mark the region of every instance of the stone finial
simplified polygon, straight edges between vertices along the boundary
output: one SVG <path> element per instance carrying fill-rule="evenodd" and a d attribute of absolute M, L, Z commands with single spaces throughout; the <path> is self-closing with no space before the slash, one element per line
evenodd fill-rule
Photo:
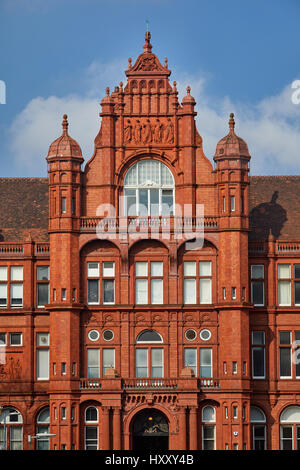
<path fill-rule="evenodd" d="M 106 368 L 105 377 L 106 378 L 115 378 L 119 376 L 119 375 L 115 368 L 114 369 L 112 365 L 107 369 Z"/>
<path fill-rule="evenodd" d="M 234 133 L 235 122 L 234 119 L 234 113 L 230 113 L 229 126 L 230 132 L 233 133 Z"/>
<path fill-rule="evenodd" d="M 189 87 L 188 85 L 186 89 L 188 95 L 190 95 L 191 89 L 190 85 Z"/>
<path fill-rule="evenodd" d="M 167 70 L 168 66 L 168 59 L 169 58 L 165 57 L 164 62 L 165 67 Z"/>
<path fill-rule="evenodd" d="M 180 375 L 182 377 L 195 377 L 195 374 L 193 369 L 188 366 L 187 366 L 183 368 Z"/>
<path fill-rule="evenodd" d="M 68 135 L 68 125 L 67 114 L 64 114 L 63 117 L 62 125 L 63 131 L 63 135 Z"/>
<path fill-rule="evenodd" d="M 128 59 L 128 69 L 130 70 L 132 67 L 132 59 L 130 56 Z"/>
<path fill-rule="evenodd" d="M 143 47 L 144 49 L 144 53 L 151 53 L 152 49 L 152 46 L 150 42 L 151 36 L 150 31 L 147 30 L 145 34 L 145 43 Z"/>
<path fill-rule="evenodd" d="M 109 97 L 110 89 L 109 87 L 106 87 L 106 96 Z"/>

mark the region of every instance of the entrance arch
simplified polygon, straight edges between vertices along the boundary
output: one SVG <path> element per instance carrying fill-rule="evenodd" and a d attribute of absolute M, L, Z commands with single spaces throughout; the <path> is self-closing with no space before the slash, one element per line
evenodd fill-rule
<path fill-rule="evenodd" d="M 158 410 L 154 409 L 144 409 L 135 415 L 131 424 L 131 444 L 132 450 L 159 451 L 165 451 L 169 449 L 169 425 L 168 420 L 164 414 Z"/>

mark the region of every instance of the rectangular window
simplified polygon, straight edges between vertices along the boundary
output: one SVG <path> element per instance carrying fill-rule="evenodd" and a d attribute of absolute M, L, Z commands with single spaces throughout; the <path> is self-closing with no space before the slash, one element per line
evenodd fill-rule
<path fill-rule="evenodd" d="M 163 376 L 163 349 L 153 348 L 151 350 L 151 377 L 158 378 L 162 378 Z"/>
<path fill-rule="evenodd" d="M 48 380 L 49 378 L 49 349 L 43 349 L 37 349 L 37 379 L 40 380 Z"/>
<path fill-rule="evenodd" d="M 148 280 L 146 279 L 136 279 L 136 304 L 147 304 L 148 302 Z"/>
<path fill-rule="evenodd" d="M 260 379 L 265 378 L 265 331 L 253 331 L 252 334 L 252 375 L 254 379 Z"/>
<path fill-rule="evenodd" d="M 39 307 L 43 307 L 49 303 L 49 266 L 37 266 L 37 306 Z"/>
<path fill-rule="evenodd" d="M 266 448 L 266 426 L 264 425 L 253 425 L 253 450 L 265 450 Z"/>
<path fill-rule="evenodd" d="M 10 333 L 9 336 L 9 342 L 10 346 L 22 346 L 22 333 Z"/>
<path fill-rule="evenodd" d="M 85 450 L 98 450 L 98 427 L 96 426 L 86 426 L 85 429 Z"/>
<path fill-rule="evenodd" d="M 114 304 L 115 300 L 115 284 L 114 279 L 103 279 L 103 304 Z"/>
<path fill-rule="evenodd" d="M 281 450 L 293 450 L 293 426 L 291 425 L 289 426 L 281 426 L 280 429 L 280 446 Z"/>
<path fill-rule="evenodd" d="M 251 268 L 251 300 L 255 306 L 264 306 L 264 265 L 252 265 Z"/>
<path fill-rule="evenodd" d="M 8 273 L 7 266 L 0 266 L 0 308 L 6 307 L 7 305 L 7 287 Z"/>
<path fill-rule="evenodd" d="M 279 334 L 279 372 L 281 378 L 292 378 L 292 372 L 291 363 L 292 365 L 291 356 L 291 331 L 280 331 Z"/>
<path fill-rule="evenodd" d="M 115 350 L 113 349 L 103 349 L 102 354 L 102 369 L 103 377 L 104 377 L 107 370 L 111 367 L 115 368 Z"/>
<path fill-rule="evenodd" d="M 208 348 L 201 348 L 200 351 L 200 377 L 205 378 L 211 378 L 212 376 L 212 349 Z"/>
<path fill-rule="evenodd" d="M 163 279 L 151 279 L 151 304 L 162 304 L 163 302 Z"/>
<path fill-rule="evenodd" d="M 66 288 L 62 288 L 61 291 L 61 300 L 64 301 L 66 300 Z"/>
<path fill-rule="evenodd" d="M 137 378 L 144 377 L 148 377 L 148 349 L 142 349 L 138 348 L 140 349 L 136 349 L 136 376 Z"/>
<path fill-rule="evenodd" d="M 237 374 L 237 363 L 238 362 L 234 361 L 232 363 L 232 372 L 233 374 Z"/>
<path fill-rule="evenodd" d="M 6 344 L 6 333 L 2 333 L 1 331 L 0 336 L 0 346 L 5 346 Z"/>
<path fill-rule="evenodd" d="M 10 429 L 10 450 L 16 450 L 14 451 L 22 450 L 23 448 L 23 431 L 21 426 L 11 426 Z"/>
<path fill-rule="evenodd" d="M 195 376 L 197 376 L 197 349 L 195 348 L 185 348 L 184 353 L 184 361 L 185 367 L 188 366 L 192 369 L 193 369 Z"/>
<path fill-rule="evenodd" d="M 61 213 L 66 213 L 66 197 L 62 197 L 61 200 Z"/>
<path fill-rule="evenodd" d="M 279 264 L 278 267 L 278 305 L 281 306 L 287 306 L 291 305 L 291 265 L 289 264 Z"/>
<path fill-rule="evenodd" d="M 11 306 L 14 307 L 21 307 L 23 304 L 23 284 L 19 283 L 14 283 L 10 285 L 11 302 Z"/>
<path fill-rule="evenodd" d="M 199 298 L 200 304 L 211 304 L 212 302 L 212 291 L 211 266 L 211 262 L 209 261 L 199 261 L 199 274 L 200 278 L 199 293 Z"/>
<path fill-rule="evenodd" d="M 236 287 L 232 287 L 232 299 L 235 300 L 236 298 Z"/>
<path fill-rule="evenodd" d="M 61 364 L 61 373 L 62 375 L 66 375 L 66 364 L 67 363 L 63 362 Z"/>
<path fill-rule="evenodd" d="M 215 426 L 213 425 L 203 425 L 202 428 L 202 449 L 205 450 L 214 450 L 215 448 Z"/>
<path fill-rule="evenodd" d="M 99 280 L 93 279 L 88 279 L 88 304 L 99 304 Z"/>
<path fill-rule="evenodd" d="M 230 208 L 231 212 L 235 211 L 235 196 L 231 196 L 230 199 Z"/>
<path fill-rule="evenodd" d="M 92 348 L 87 350 L 87 377 L 90 378 L 99 378 L 100 376 L 99 351 L 100 353 L 99 349 Z"/>
<path fill-rule="evenodd" d="M 187 304 L 196 304 L 197 300 L 196 274 L 196 262 L 194 261 L 185 261 L 184 264 L 184 303 Z"/>

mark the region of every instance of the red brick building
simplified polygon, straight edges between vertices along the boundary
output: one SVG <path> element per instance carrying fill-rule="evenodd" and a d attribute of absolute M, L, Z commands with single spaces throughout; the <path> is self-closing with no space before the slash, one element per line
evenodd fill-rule
<path fill-rule="evenodd" d="M 167 60 L 162 64 L 153 52 L 148 31 L 143 52 L 134 63 L 129 59 L 126 85 L 121 84 L 101 100 L 101 120 L 92 158 L 84 165 L 80 145 L 69 135 L 67 116 L 63 118 L 62 135 L 51 144 L 47 155 L 48 178 L 0 178 L 0 253 L 0 445 L 9 449 L 188 449 L 300 449 L 300 367 L 297 360 L 297 342 L 300 338 L 300 218 L 299 211 L 300 177 L 249 177 L 250 156 L 246 142 L 235 134 L 234 116 L 230 116 L 228 134 L 217 143 L 213 166 L 204 154 L 201 137 L 195 125 L 195 101 L 188 86 L 186 95 L 179 104 L 176 83 L 170 84 Z"/>

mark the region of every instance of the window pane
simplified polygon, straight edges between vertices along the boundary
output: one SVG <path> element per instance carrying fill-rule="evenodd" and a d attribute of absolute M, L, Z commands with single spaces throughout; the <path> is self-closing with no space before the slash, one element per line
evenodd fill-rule
<path fill-rule="evenodd" d="M 173 205 L 173 190 L 162 190 L 162 215 L 172 215 L 174 214 Z"/>
<path fill-rule="evenodd" d="M 159 261 L 157 262 L 151 262 L 151 275 L 152 277 L 157 276 L 163 276 L 163 262 Z"/>
<path fill-rule="evenodd" d="M 211 279 L 207 279 L 204 278 L 200 279 L 200 303 L 203 304 L 211 304 L 212 300 L 211 283 L 212 285 Z"/>
<path fill-rule="evenodd" d="M 291 305 L 291 285 L 290 281 L 279 281 L 278 284 L 278 293 L 279 305 Z"/>
<path fill-rule="evenodd" d="M 0 284 L 0 307 L 2 306 L 6 306 L 7 304 L 7 284 Z"/>
<path fill-rule="evenodd" d="M 200 376 L 209 378 L 212 377 L 212 350 L 210 349 L 200 349 Z"/>
<path fill-rule="evenodd" d="M 159 378 L 163 377 L 163 350 L 161 349 L 151 349 L 151 376 Z"/>
<path fill-rule="evenodd" d="M 37 345 L 40 346 L 45 346 L 49 345 L 49 333 L 37 333 Z"/>
<path fill-rule="evenodd" d="M 148 274 L 148 263 L 143 261 L 141 262 L 136 262 L 135 266 L 136 272 L 136 276 L 147 276 Z"/>
<path fill-rule="evenodd" d="M 136 195 L 136 191 L 135 189 L 129 190 L 131 189 L 126 189 L 125 192 L 126 204 L 127 212 L 127 216 L 136 216 L 137 214 L 137 206 Z"/>
<path fill-rule="evenodd" d="M 264 305 L 264 282 L 262 281 L 252 281 L 251 285 L 252 291 L 252 301 L 254 305 Z"/>
<path fill-rule="evenodd" d="M 107 279 L 103 280 L 103 303 L 114 303 L 114 280 L 108 279 L 110 280 Z"/>
<path fill-rule="evenodd" d="M 13 345 L 18 346 L 22 344 L 22 337 L 21 333 L 10 333 L 10 345 Z"/>
<path fill-rule="evenodd" d="M 49 285 L 48 283 L 44 283 L 42 284 L 38 284 L 37 287 L 37 305 L 39 306 L 43 306 L 48 304 L 49 302 Z"/>
<path fill-rule="evenodd" d="M 96 263 L 88 263 L 87 266 L 87 276 L 90 277 L 99 277 L 99 263 L 95 262 Z"/>
<path fill-rule="evenodd" d="M 289 331 L 280 331 L 279 334 L 279 344 L 282 345 L 287 345 L 291 344 L 291 332 Z"/>
<path fill-rule="evenodd" d="M 184 276 L 196 276 L 196 262 L 192 261 L 188 261 L 184 262 Z"/>
<path fill-rule="evenodd" d="M 103 262 L 103 277 L 114 277 L 115 273 L 114 264 L 114 262 Z"/>
<path fill-rule="evenodd" d="M 264 345 L 265 343 L 265 335 L 264 331 L 253 331 L 252 334 L 252 344 L 259 345 Z"/>
<path fill-rule="evenodd" d="M 200 261 L 199 264 L 199 275 L 202 276 L 211 276 L 211 262 L 209 261 Z"/>
<path fill-rule="evenodd" d="M 97 450 L 98 448 L 98 427 L 96 426 L 86 426 L 85 429 L 85 449 L 88 450 Z"/>
<path fill-rule="evenodd" d="M 184 282 L 184 303 L 187 304 L 195 304 L 196 302 L 196 280 L 194 279 L 185 279 Z"/>
<path fill-rule="evenodd" d="M 11 284 L 10 288 L 11 294 L 11 305 L 14 306 L 22 306 L 23 302 L 23 284 Z"/>
<path fill-rule="evenodd" d="M 295 293 L 295 305 L 300 305 L 300 282 L 296 282 L 294 283 Z"/>
<path fill-rule="evenodd" d="M 151 304 L 163 304 L 163 279 L 151 279 Z"/>
<path fill-rule="evenodd" d="M 47 349 L 38 349 L 37 352 L 37 378 L 40 379 L 49 379 L 49 350 Z"/>
<path fill-rule="evenodd" d="M 14 281 L 18 281 L 23 280 L 23 266 L 12 266 L 11 269 L 11 280 Z"/>
<path fill-rule="evenodd" d="M 0 266 L 0 281 L 6 281 L 7 279 L 7 267 L 5 266 Z"/>
<path fill-rule="evenodd" d="M 147 304 L 148 302 L 148 280 L 146 279 L 136 279 L 136 303 L 139 304 Z"/>
<path fill-rule="evenodd" d="M 22 450 L 23 446 L 23 436 L 22 427 L 16 426 L 10 428 L 10 449 L 13 450 Z"/>
<path fill-rule="evenodd" d="M 37 269 L 37 280 L 49 280 L 49 267 L 47 266 L 38 266 Z"/>
<path fill-rule="evenodd" d="M 264 265 L 252 265 L 251 268 L 251 278 L 254 279 L 263 279 L 264 277 Z"/>
<path fill-rule="evenodd" d="M 96 378 L 100 376 L 99 359 L 99 349 L 88 349 L 87 352 L 87 374 L 88 378 Z"/>
<path fill-rule="evenodd" d="M 280 369 L 280 377 L 290 377 L 291 375 L 291 349 L 286 347 L 284 348 L 280 348 L 279 351 L 279 357 L 280 365 L 279 363 Z"/>
<path fill-rule="evenodd" d="M 92 421 L 97 422 L 98 420 L 98 415 L 97 408 L 93 407 L 90 407 L 86 409 L 86 421 Z"/>
<path fill-rule="evenodd" d="M 141 216 L 148 216 L 148 189 L 139 189 L 138 191 L 139 199 L 138 214 Z"/>
<path fill-rule="evenodd" d="M 110 368 L 112 366 L 114 369 L 115 365 L 115 353 L 114 349 L 103 349 L 102 356 L 103 354 L 103 377 L 105 374 L 106 370 Z"/>
<path fill-rule="evenodd" d="M 137 349 L 136 352 L 136 377 L 148 377 L 148 350 L 146 349 Z"/>
<path fill-rule="evenodd" d="M 214 450 L 215 446 L 214 441 L 214 434 L 215 434 L 214 430 L 214 426 L 207 426 L 207 425 L 202 427 L 203 441 L 203 450 Z"/>
<path fill-rule="evenodd" d="M 294 276 L 296 279 L 300 279 L 300 264 L 295 264 L 294 267 Z"/>
<path fill-rule="evenodd" d="M 184 357 L 185 367 L 188 366 L 192 369 L 193 369 L 195 376 L 197 375 L 197 349 L 187 348 L 184 350 Z"/>
<path fill-rule="evenodd" d="M 265 363 L 264 348 L 256 347 L 252 349 L 253 355 L 252 354 L 253 359 L 253 377 L 264 377 L 265 373 Z"/>
<path fill-rule="evenodd" d="M 99 303 L 99 281 L 97 280 L 88 280 L 88 303 Z"/>
<path fill-rule="evenodd" d="M 159 189 L 150 189 L 150 215 L 153 216 L 158 216 L 159 214 Z"/>
<path fill-rule="evenodd" d="M 281 279 L 289 279 L 291 276 L 290 268 L 290 264 L 279 264 L 278 267 L 278 278 Z"/>

